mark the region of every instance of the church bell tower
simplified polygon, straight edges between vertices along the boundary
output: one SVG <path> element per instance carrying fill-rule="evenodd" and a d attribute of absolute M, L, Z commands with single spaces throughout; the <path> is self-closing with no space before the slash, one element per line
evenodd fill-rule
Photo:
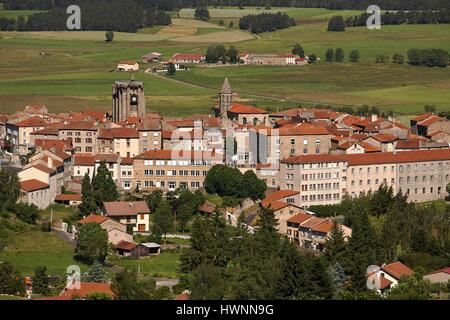
<path fill-rule="evenodd" d="M 117 81 L 112 87 L 112 116 L 113 122 L 118 122 L 127 120 L 127 118 L 131 116 L 138 117 L 142 119 L 145 117 L 145 109 L 146 111 L 144 88 L 143 83 L 133 79 L 129 81 Z"/>
<path fill-rule="evenodd" d="M 219 99 L 220 111 L 220 115 L 222 119 L 227 119 L 228 117 L 228 111 L 231 107 L 233 102 L 233 92 L 229 83 L 228 78 L 225 78 L 222 88 L 220 92 Z"/>

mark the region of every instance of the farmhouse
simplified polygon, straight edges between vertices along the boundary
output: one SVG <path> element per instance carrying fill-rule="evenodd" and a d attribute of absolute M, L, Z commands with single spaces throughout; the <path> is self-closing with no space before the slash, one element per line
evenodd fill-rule
<path fill-rule="evenodd" d="M 122 202 L 104 202 L 102 208 L 104 215 L 132 228 L 133 232 L 148 232 L 150 229 L 150 210 L 148 207 L 146 202 L 144 201 L 128 202 L 124 201 Z"/>
<path fill-rule="evenodd" d="M 43 209 L 47 208 L 50 204 L 50 188 L 49 184 L 40 181 L 35 179 L 20 181 L 21 196 L 19 201 L 22 202 L 36 205 L 39 209 Z"/>
<path fill-rule="evenodd" d="M 162 57 L 162 54 L 157 52 L 153 52 L 142 56 L 141 59 L 143 62 L 150 63 L 155 63 L 160 61 Z"/>
<path fill-rule="evenodd" d="M 173 63 L 180 64 L 184 64 L 182 63 L 189 64 L 195 64 L 202 63 L 206 61 L 206 56 L 202 54 L 188 54 L 176 53 L 178 54 L 174 54 L 172 59 Z"/>
<path fill-rule="evenodd" d="M 120 71 L 132 72 L 133 71 L 139 71 L 139 64 L 135 61 L 120 61 L 117 66 L 117 70 Z"/>
<path fill-rule="evenodd" d="M 250 54 L 248 58 L 245 60 L 247 60 L 249 64 L 264 65 L 295 65 L 296 63 L 296 59 L 300 57 L 299 56 L 294 54 Z"/>
<path fill-rule="evenodd" d="M 407 266 L 402 263 L 398 261 L 390 264 L 385 264 L 373 273 L 368 275 L 369 279 L 371 279 L 374 286 L 377 291 L 382 294 L 388 289 L 396 286 L 401 278 L 413 275 L 414 271 Z"/>
<path fill-rule="evenodd" d="M 92 215 L 86 217 L 79 221 L 79 224 L 82 225 L 93 222 L 99 224 L 107 233 L 109 242 L 115 245 L 123 241 L 133 241 L 133 236 L 127 233 L 127 226 L 113 219 L 106 216 Z"/>
<path fill-rule="evenodd" d="M 426 280 L 428 280 L 432 283 L 436 283 L 445 284 L 449 283 L 450 279 L 450 267 L 447 267 L 425 274 L 423 278 Z"/>

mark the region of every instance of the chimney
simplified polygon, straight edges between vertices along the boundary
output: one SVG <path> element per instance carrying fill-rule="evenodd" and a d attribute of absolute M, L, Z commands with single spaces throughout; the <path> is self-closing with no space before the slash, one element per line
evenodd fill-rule
<path fill-rule="evenodd" d="M 371 116 L 371 120 L 372 122 L 376 121 L 378 117 L 377 114 L 372 114 Z"/>
<path fill-rule="evenodd" d="M 133 203 L 131 202 L 129 202 L 129 207 L 133 207 Z"/>
<path fill-rule="evenodd" d="M 47 165 L 49 168 L 53 168 L 53 159 L 50 157 L 48 157 L 47 161 Z"/>

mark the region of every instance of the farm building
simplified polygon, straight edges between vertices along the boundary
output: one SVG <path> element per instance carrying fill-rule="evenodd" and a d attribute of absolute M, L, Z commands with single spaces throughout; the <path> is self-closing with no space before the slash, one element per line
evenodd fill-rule
<path fill-rule="evenodd" d="M 141 59 L 144 62 L 149 63 L 153 63 L 158 62 L 161 60 L 162 56 L 162 54 L 157 52 L 153 52 L 142 56 Z"/>
<path fill-rule="evenodd" d="M 139 71 L 139 64 L 135 61 L 121 61 L 118 63 L 117 70 L 122 71 L 130 72 L 133 71 Z"/>
<path fill-rule="evenodd" d="M 189 64 L 195 64 L 202 63 L 206 61 L 206 59 L 205 55 L 201 54 L 183 54 L 179 53 L 173 55 L 173 63 L 177 63 L 180 64 L 184 63 Z"/>

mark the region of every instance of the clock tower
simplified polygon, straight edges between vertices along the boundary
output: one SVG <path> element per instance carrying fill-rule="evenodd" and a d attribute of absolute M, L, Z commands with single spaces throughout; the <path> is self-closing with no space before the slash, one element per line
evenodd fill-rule
<path fill-rule="evenodd" d="M 113 85 L 112 90 L 112 116 L 113 122 L 125 121 L 130 116 L 138 117 L 142 119 L 145 117 L 145 109 L 146 111 L 145 99 L 143 83 L 133 79 L 129 81 L 118 81 Z"/>

